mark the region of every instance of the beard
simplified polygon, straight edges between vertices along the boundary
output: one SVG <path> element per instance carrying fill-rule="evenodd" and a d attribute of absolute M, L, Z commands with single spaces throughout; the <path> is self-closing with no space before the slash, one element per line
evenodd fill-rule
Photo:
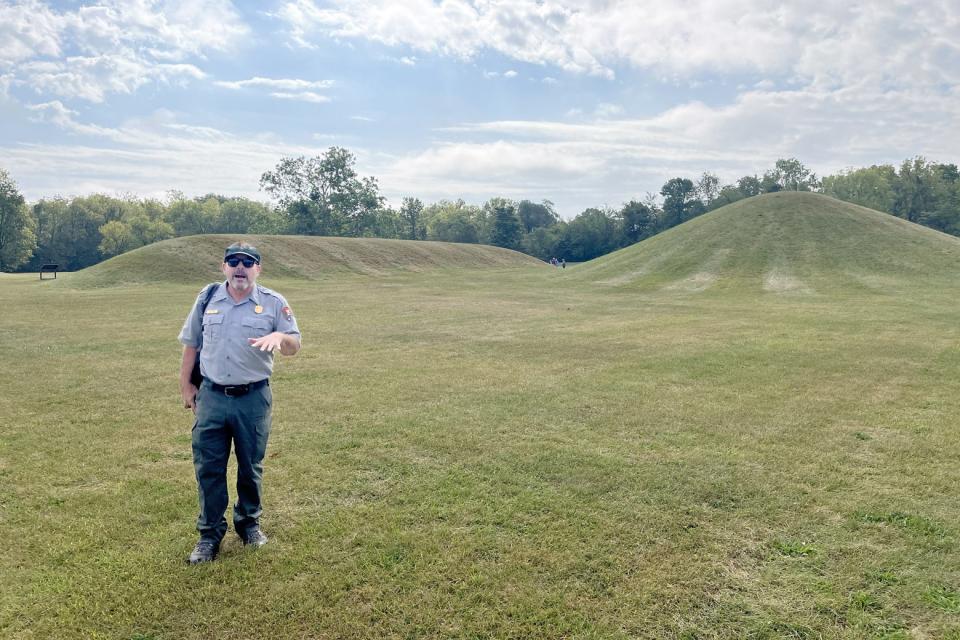
<path fill-rule="evenodd" d="M 235 275 L 229 279 L 230 286 L 240 292 L 245 291 L 254 285 L 254 279 L 250 278 L 250 274 L 245 274 L 245 277 L 239 277 Z"/>

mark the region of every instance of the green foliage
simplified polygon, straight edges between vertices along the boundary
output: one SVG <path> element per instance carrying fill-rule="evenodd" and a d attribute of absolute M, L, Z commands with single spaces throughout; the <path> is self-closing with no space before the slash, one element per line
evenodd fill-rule
<path fill-rule="evenodd" d="M 412 240 L 421 240 L 426 239 L 426 231 L 423 221 L 423 215 L 424 205 L 418 198 L 405 197 L 402 204 L 399 215 L 407 228 L 407 233 L 405 237 Z"/>
<path fill-rule="evenodd" d="M 283 231 L 283 222 L 276 213 L 262 203 L 253 201 L 246 198 L 239 197 L 226 199 L 220 204 L 218 218 L 215 225 L 216 233 L 233 234 L 275 234 Z"/>
<path fill-rule="evenodd" d="M 717 199 L 721 188 L 719 177 L 714 174 L 708 172 L 704 172 L 695 185 L 695 190 L 696 196 L 704 206 L 706 208 Z"/>
<path fill-rule="evenodd" d="M 695 187 L 691 180 L 677 177 L 671 179 L 663 185 L 660 194 L 664 197 L 663 210 L 663 228 L 669 228 L 683 223 L 694 216 Z"/>
<path fill-rule="evenodd" d="M 360 178 L 354 167 L 356 160 L 352 153 L 341 147 L 331 147 L 323 156 L 311 157 L 283 158 L 274 170 L 265 172 L 260 179 L 260 187 L 276 199 L 290 220 L 290 231 L 297 234 L 316 235 L 343 235 L 362 237 L 369 226 L 375 223 L 378 211 L 384 202 L 379 193 L 376 179 L 371 177 Z"/>
<path fill-rule="evenodd" d="M 760 178 L 750 174 L 724 186 L 717 175 L 705 171 L 696 181 L 683 177 L 670 178 L 661 188 L 659 197 L 649 193 L 642 201 L 631 199 L 616 210 L 590 208 L 569 222 L 560 220 L 551 202 L 492 198 L 481 208 L 461 201 L 440 201 L 426 206 L 418 198 L 405 197 L 399 212 L 385 206 L 374 179 L 357 176 L 354 157 L 347 149 L 333 147 L 317 158 L 283 158 L 274 170 L 263 173 L 260 186 L 278 200 L 277 209 L 245 198 L 230 198 L 212 193 L 192 199 L 172 190 L 168 205 L 154 200 L 117 199 L 97 194 L 81 198 L 40 200 L 29 211 L 37 248 L 20 269 L 35 270 L 44 262 L 55 261 L 67 269 L 80 269 L 111 256 L 164 239 L 197 234 L 292 234 L 423 239 L 468 243 L 488 243 L 519 250 L 544 260 L 555 256 L 579 262 L 640 242 L 706 213 L 769 192 L 823 190 L 827 195 L 893 214 L 949 234 L 960 235 L 960 171 L 955 164 L 931 163 L 921 156 L 903 162 L 898 169 L 889 164 L 848 170 L 821 180 L 796 158 L 780 159 Z"/>
<path fill-rule="evenodd" d="M 590 207 L 566 225 L 564 236 L 564 250 L 560 256 L 570 261 L 579 262 L 587 261 L 610 252 L 618 247 L 618 224 L 613 212 Z"/>
<path fill-rule="evenodd" d="M 133 239 L 130 227 L 129 225 L 119 220 L 111 220 L 99 228 L 100 233 L 102 238 L 98 248 L 101 254 L 105 257 L 111 257 L 127 251 L 133 248 Z"/>
<path fill-rule="evenodd" d="M 399 213 L 389 207 L 381 206 L 368 215 L 367 223 L 364 229 L 364 237 L 370 237 L 390 239 L 401 239 L 405 237 L 407 228 L 404 221 Z"/>
<path fill-rule="evenodd" d="M 523 249 L 525 253 L 547 261 L 554 257 L 563 257 L 569 255 L 569 246 L 567 240 L 567 224 L 562 222 L 549 226 L 536 228 L 524 237 Z"/>
<path fill-rule="evenodd" d="M 49 200 L 40 200 L 31 207 L 31 215 L 35 226 L 37 247 L 32 258 L 22 267 L 28 271 L 38 271 L 42 264 L 52 262 L 60 264 L 61 268 L 66 269 L 67 267 L 59 256 L 55 244 L 59 237 L 61 227 L 66 219 L 66 212 L 69 202 L 61 197 Z"/>
<path fill-rule="evenodd" d="M 831 176 L 826 176 L 823 180 L 823 193 L 839 199 L 889 213 L 893 211 L 894 195 L 891 177 L 895 177 L 894 168 L 888 165 L 880 166 L 875 165 L 870 167 L 847 171 Z"/>
<path fill-rule="evenodd" d="M 65 270 L 78 270 L 97 263 L 101 257 L 99 246 L 101 241 L 100 228 L 108 221 L 121 219 L 121 201 L 101 195 L 96 194 L 90 196 L 74 198 L 66 209 L 63 224 L 59 227 L 57 236 L 51 244 L 50 252 L 57 256 L 57 261 Z"/>
<path fill-rule="evenodd" d="M 484 225 L 484 212 L 479 207 L 468 205 L 462 200 L 455 201 L 441 201 L 431 205 L 425 209 L 424 216 L 427 221 L 427 239 L 450 242 L 479 243 Z"/>
<path fill-rule="evenodd" d="M 619 212 L 621 243 L 624 246 L 638 242 L 652 235 L 656 232 L 658 221 L 657 212 L 648 205 L 637 201 L 631 201 L 623 205 Z"/>
<path fill-rule="evenodd" d="M 795 158 L 788 159 L 778 159 L 775 164 L 775 168 L 772 176 L 781 189 L 779 190 L 796 191 L 814 191 L 820 186 L 815 174 L 810 171 L 802 162 Z"/>
<path fill-rule="evenodd" d="M 29 260 L 36 246 L 36 239 L 33 220 L 30 216 L 23 197 L 19 192 L 16 184 L 6 171 L 0 168 L 0 271 L 11 271 Z"/>
<path fill-rule="evenodd" d="M 489 227 L 488 242 L 492 245 L 512 249 L 519 249 L 522 238 L 522 228 L 520 220 L 517 215 L 515 205 L 511 201 L 500 198 L 495 198 L 487 202 L 484 207 L 489 219 Z"/>
<path fill-rule="evenodd" d="M 528 200 L 521 200 L 516 207 L 517 215 L 523 227 L 524 233 L 528 234 L 539 228 L 545 228 L 550 227 L 558 223 L 560 219 L 553 208 L 553 203 L 545 199 L 542 203 L 535 203 Z"/>
<path fill-rule="evenodd" d="M 172 225 L 176 237 L 212 233 L 216 226 L 216 220 L 211 217 L 214 212 L 219 213 L 219 207 L 214 208 L 212 204 L 204 209 L 203 202 L 193 199 L 186 199 L 181 195 L 173 200 L 168 207 L 167 222 Z"/>
<path fill-rule="evenodd" d="M 743 197 L 751 197 L 762 194 L 761 181 L 755 176 L 744 176 L 738 180 L 736 187 Z"/>

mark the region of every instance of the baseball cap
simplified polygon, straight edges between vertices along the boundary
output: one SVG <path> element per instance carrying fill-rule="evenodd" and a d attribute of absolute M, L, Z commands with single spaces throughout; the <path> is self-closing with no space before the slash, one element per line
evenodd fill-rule
<path fill-rule="evenodd" d="M 254 259 L 259 263 L 261 260 L 261 256 L 258 250 L 253 246 L 246 243 L 233 243 L 225 249 L 224 260 L 232 256 L 241 255 L 245 255 Z"/>

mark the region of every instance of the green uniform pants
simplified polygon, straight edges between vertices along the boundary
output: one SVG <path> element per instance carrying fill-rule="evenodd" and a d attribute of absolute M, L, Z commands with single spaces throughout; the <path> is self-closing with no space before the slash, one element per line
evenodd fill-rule
<path fill-rule="evenodd" d="M 236 490 L 237 498 L 233 512 L 234 530 L 242 536 L 247 529 L 258 524 L 262 511 L 261 502 L 263 462 L 271 425 L 272 394 L 268 384 L 238 397 L 230 397 L 212 388 L 209 381 L 204 380 L 198 392 L 196 418 L 192 433 L 193 458 L 198 486 L 200 513 L 196 524 L 201 536 L 219 542 L 227 532 L 225 513 L 229 500 L 227 485 L 227 464 L 233 444 L 238 465 Z"/>

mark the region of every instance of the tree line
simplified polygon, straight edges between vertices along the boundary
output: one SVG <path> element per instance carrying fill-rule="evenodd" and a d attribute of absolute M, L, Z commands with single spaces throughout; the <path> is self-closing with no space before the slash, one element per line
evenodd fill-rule
<path fill-rule="evenodd" d="M 390 238 L 488 244 L 521 251 L 545 260 L 556 257 L 572 262 L 586 261 L 635 243 L 722 206 L 760 194 L 786 190 L 815 191 L 872 208 L 955 235 L 960 235 L 960 174 L 956 165 L 935 163 L 918 156 L 904 161 L 900 166 L 880 165 L 848 170 L 820 179 L 796 158 L 780 159 L 763 176 L 747 175 L 730 184 L 722 184 L 717 176 L 707 171 L 697 178 L 671 177 L 658 192 L 625 203 L 619 208 L 588 208 L 570 221 L 561 220 L 549 199 L 538 202 L 495 197 L 478 206 L 459 200 L 443 200 L 427 205 L 415 197 L 405 197 L 398 209 L 388 206 L 375 178 L 357 175 L 354 157 L 349 150 L 334 146 L 318 157 L 283 158 L 274 169 L 262 173 L 259 187 L 273 199 L 272 204 L 214 194 L 191 198 L 171 191 L 165 201 L 96 194 L 68 199 L 55 196 L 27 204 L 10 174 L 0 167 L 0 271 L 37 271 L 43 263 L 56 262 L 64 271 L 81 269 L 133 249 L 165 239 L 196 234 L 291 234 Z"/>

